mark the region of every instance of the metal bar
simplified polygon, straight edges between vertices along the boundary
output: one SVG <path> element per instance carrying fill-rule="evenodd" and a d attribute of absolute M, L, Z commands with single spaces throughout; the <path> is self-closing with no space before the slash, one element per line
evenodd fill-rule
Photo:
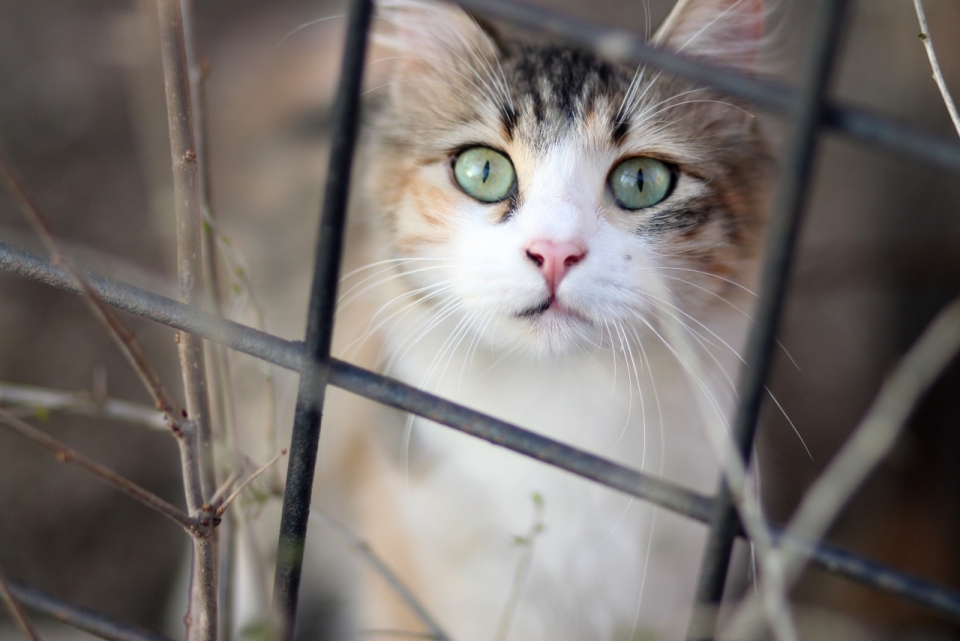
<path fill-rule="evenodd" d="M 9 581 L 11 591 L 22 604 L 33 611 L 47 615 L 65 624 L 110 641 L 171 641 L 160 634 L 114 618 L 91 609 L 66 602 L 37 588 L 15 581 Z"/>
<path fill-rule="evenodd" d="M 776 82 L 760 79 L 723 68 L 715 67 L 653 47 L 631 32 L 601 26 L 567 16 L 561 12 L 510 0 L 456 0 L 458 4 L 479 14 L 503 20 L 524 28 L 559 37 L 570 43 L 589 49 L 610 60 L 625 63 L 650 65 L 666 72 L 747 100 L 758 106 L 777 112 L 790 112 L 801 98 L 797 90 Z M 899 151 L 923 161 L 949 169 L 960 171 L 960 144 L 939 138 L 895 119 L 839 104 L 828 103 L 822 114 L 823 124 L 844 134 L 853 136 L 890 151 Z"/>
<path fill-rule="evenodd" d="M 290 448 L 290 456 L 282 509 L 272 607 L 279 619 L 271 637 L 277 641 L 293 641 L 305 542 L 320 433 L 320 424 L 330 369 L 330 353 L 353 156 L 359 127 L 360 96 L 368 33 L 372 14 L 372 0 L 354 0 L 349 14 L 339 86 L 334 105 L 333 128 L 323 211 L 319 226 L 313 279 L 309 303 L 305 347 L 307 357 L 303 359 Z"/>
<path fill-rule="evenodd" d="M 499 445 L 575 473 L 570 464 L 556 455 L 553 447 L 557 445 L 567 458 L 578 459 L 579 451 L 534 434 L 537 439 L 530 451 L 525 450 L 529 432 L 385 377 L 331 358 L 330 383 L 345 390 L 405 411 L 417 410 L 422 416 L 481 438 L 496 438 Z M 293 371 L 300 371 L 305 347 L 300 342 L 286 340 L 192 308 L 173 300 L 124 283 L 89 273 L 89 281 L 104 303 L 180 330 L 197 334 L 211 341 Z M 941 614 L 960 621 L 960 592 L 908 574 L 828 545 L 819 544 L 812 560 L 818 567 L 886 593 L 907 599 Z M 608 485 L 607 479 L 621 478 L 618 489 L 629 494 L 658 504 L 700 522 L 708 523 L 712 512 L 712 500 L 704 495 L 666 483 L 656 478 L 595 457 L 592 461 L 595 482 Z M 0 242 L 0 268 L 75 293 L 81 292 L 65 270 L 31 252 Z M 635 479 L 633 484 L 623 481 L 630 478 Z"/>
<path fill-rule="evenodd" d="M 817 137 L 824 107 L 824 100 L 838 47 L 847 0 L 820 0 L 816 6 L 813 27 L 813 40 L 803 75 L 804 95 L 797 104 L 793 129 L 772 210 L 762 267 L 758 304 L 754 313 L 755 323 L 748 339 L 738 387 L 739 401 L 732 427 L 734 441 L 739 455 L 745 461 L 749 461 L 780 319 L 799 232 L 801 216 L 806 200 L 817 148 Z M 741 525 L 731 487 L 721 474 L 697 588 L 696 603 L 687 637 L 691 641 L 713 639 L 717 613 L 722 598 L 733 546 Z"/>

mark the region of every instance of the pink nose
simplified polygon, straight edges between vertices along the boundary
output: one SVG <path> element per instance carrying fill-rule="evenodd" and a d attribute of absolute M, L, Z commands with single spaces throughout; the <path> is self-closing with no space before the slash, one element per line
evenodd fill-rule
<path fill-rule="evenodd" d="M 526 248 L 526 256 L 539 267 L 544 276 L 551 291 L 551 295 L 555 293 L 557 288 L 567 272 L 569 268 L 581 262 L 586 254 L 586 250 L 579 244 L 572 242 L 563 242 L 557 243 L 547 240 L 538 240 L 529 244 Z"/>

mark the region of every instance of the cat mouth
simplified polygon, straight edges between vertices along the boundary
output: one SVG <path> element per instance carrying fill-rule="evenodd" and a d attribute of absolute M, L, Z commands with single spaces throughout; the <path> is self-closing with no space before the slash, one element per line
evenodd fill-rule
<path fill-rule="evenodd" d="M 565 306 L 557 300 L 556 296 L 550 296 L 539 303 L 529 308 L 523 310 L 517 313 L 517 318 L 542 318 L 549 315 L 556 317 L 563 317 L 575 319 L 580 321 L 586 323 L 587 319 L 574 310 Z"/>

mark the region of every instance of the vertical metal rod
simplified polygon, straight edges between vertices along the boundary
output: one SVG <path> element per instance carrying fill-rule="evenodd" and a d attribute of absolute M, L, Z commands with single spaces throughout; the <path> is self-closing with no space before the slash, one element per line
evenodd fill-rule
<path fill-rule="evenodd" d="M 353 0 L 349 16 L 339 88 L 335 99 L 330 155 L 323 211 L 319 227 L 305 341 L 306 355 L 301 373 L 281 519 L 273 597 L 273 609 L 277 618 L 272 636 L 277 641 L 293 641 L 305 541 L 320 432 L 320 424 L 330 365 L 330 352 L 352 162 L 359 123 L 360 94 L 368 33 L 372 11 L 372 0 Z"/>
<path fill-rule="evenodd" d="M 739 385 L 740 399 L 733 425 L 733 436 L 740 456 L 749 461 L 764 392 L 798 235 L 801 215 L 806 199 L 817 147 L 819 125 L 822 119 L 828 85 L 838 44 L 847 0 L 820 0 L 815 7 L 812 44 L 803 72 L 802 95 L 798 96 L 793 112 L 794 124 L 772 211 L 762 268 L 756 323 L 749 339 Z M 698 582 L 695 607 L 688 632 L 688 641 L 701 641 L 713 638 L 717 611 L 722 598 L 733 546 L 739 527 L 739 517 L 725 478 L 721 477 Z"/>

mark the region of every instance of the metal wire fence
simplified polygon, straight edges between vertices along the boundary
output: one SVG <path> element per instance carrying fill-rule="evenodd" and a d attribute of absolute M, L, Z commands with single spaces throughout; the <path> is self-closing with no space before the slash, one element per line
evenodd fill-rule
<path fill-rule="evenodd" d="M 359 105 L 365 53 L 373 6 L 372 0 L 354 0 L 350 10 L 340 84 L 334 107 L 330 163 L 319 233 L 305 342 L 292 342 L 224 319 L 127 284 L 90 273 L 90 284 L 107 304 L 300 373 L 300 382 L 281 520 L 273 605 L 283 617 L 278 639 L 293 639 L 304 547 L 326 386 L 330 384 L 374 401 L 425 418 L 662 507 L 711 526 L 696 597 L 702 606 L 721 602 L 733 542 L 744 533 L 727 484 L 722 480 L 714 497 L 701 494 L 458 405 L 398 381 L 330 357 L 330 349 L 352 161 L 357 138 Z M 897 121 L 870 112 L 831 102 L 826 95 L 843 29 L 847 0 L 821 0 L 816 3 L 813 35 L 799 88 L 795 89 L 695 62 L 654 48 L 632 34 L 588 24 L 549 10 L 507 0 L 460 0 L 460 4 L 478 14 L 563 38 L 615 61 L 648 65 L 741 98 L 787 117 L 792 130 L 772 214 L 755 326 L 748 344 L 734 428 L 740 455 L 749 458 L 810 178 L 820 135 L 827 128 L 953 171 L 960 171 L 960 144 L 938 139 Z M 831 545 L 819 544 L 812 550 L 812 563 L 834 574 L 917 603 L 948 618 L 960 619 L 960 593 Z M 157 641 L 158 636 L 64 602 L 25 586 L 14 586 L 19 597 L 30 607 L 107 639 L 130 641 Z M 79 287 L 65 270 L 26 250 L 0 242 L 0 268 L 79 294 Z M 714 633 L 711 621 L 690 631 L 690 639 L 709 639 Z M 775 539 L 781 531 L 772 526 Z"/>

